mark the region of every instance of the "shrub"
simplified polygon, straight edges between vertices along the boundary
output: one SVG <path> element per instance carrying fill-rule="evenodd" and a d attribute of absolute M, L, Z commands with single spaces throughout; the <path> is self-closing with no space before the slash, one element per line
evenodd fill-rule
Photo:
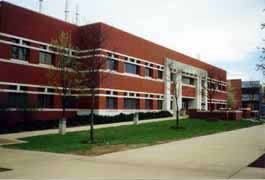
<path fill-rule="evenodd" d="M 15 127 L 7 129 L 6 128 L 2 129 L 0 127 L 0 134 L 3 133 L 17 132 L 24 131 L 42 130 L 49 129 L 54 129 L 58 128 L 58 124 L 59 120 L 46 120 L 48 121 L 40 120 L 32 120 L 30 121 L 23 121 L 18 123 Z M 94 122 L 96 125 L 99 124 L 106 124 L 122 122 L 128 122 L 133 120 L 134 115 L 132 114 L 127 115 L 122 113 L 121 114 L 114 116 L 103 116 L 95 115 L 94 118 Z M 75 117 L 67 120 L 67 127 L 72 127 L 89 125 L 90 123 L 90 116 L 77 116 Z M 173 115 L 167 111 L 161 111 L 159 112 L 153 112 L 139 113 L 139 120 L 153 119 L 157 118 L 170 117 Z"/>

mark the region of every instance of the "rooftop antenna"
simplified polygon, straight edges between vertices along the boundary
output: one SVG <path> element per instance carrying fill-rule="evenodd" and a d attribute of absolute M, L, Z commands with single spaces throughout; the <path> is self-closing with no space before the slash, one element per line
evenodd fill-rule
<path fill-rule="evenodd" d="M 43 0 L 39 0 L 39 12 L 42 13 L 42 10 Z"/>
<path fill-rule="evenodd" d="M 200 60 L 201 60 L 201 56 L 199 52 L 197 55 L 197 59 Z"/>
<path fill-rule="evenodd" d="M 69 4 L 68 0 L 65 0 L 65 12 L 64 10 L 65 14 L 65 21 L 68 21 L 69 9 Z"/>
<path fill-rule="evenodd" d="M 76 15 L 75 13 L 76 17 L 75 21 L 77 22 L 75 22 L 77 26 L 79 22 L 79 14 L 80 16 L 79 11 L 79 5 L 77 3 L 76 8 Z"/>

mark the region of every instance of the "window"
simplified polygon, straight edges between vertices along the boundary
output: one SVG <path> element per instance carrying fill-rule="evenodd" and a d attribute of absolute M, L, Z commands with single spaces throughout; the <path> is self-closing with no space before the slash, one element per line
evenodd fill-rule
<path fill-rule="evenodd" d="M 53 57 L 52 59 L 52 54 L 42 51 L 40 51 L 39 56 L 39 60 L 41 64 L 45 64 L 52 65 L 53 63 L 52 61 Z M 40 48 L 44 50 L 47 50 L 47 46 L 41 45 L 41 46 Z"/>
<path fill-rule="evenodd" d="M 145 76 L 148 77 L 152 77 L 152 75 L 153 73 L 151 68 L 145 67 Z"/>
<path fill-rule="evenodd" d="M 8 96 L 8 107 L 17 108 L 23 108 L 27 107 L 27 94 L 23 93 L 9 93 Z"/>
<path fill-rule="evenodd" d="M 53 96 L 51 95 L 45 95 L 41 94 L 39 95 L 38 96 L 38 107 L 41 108 L 52 108 L 53 106 Z"/>
<path fill-rule="evenodd" d="M 138 74 L 138 66 L 134 64 L 126 63 L 125 64 L 125 72 L 133 74 Z"/>
<path fill-rule="evenodd" d="M 158 109 L 163 109 L 163 101 L 162 100 L 158 100 L 157 104 L 158 102 Z"/>
<path fill-rule="evenodd" d="M 145 102 L 145 109 L 153 109 L 153 101 L 148 99 L 146 99 Z"/>
<path fill-rule="evenodd" d="M 26 61 L 29 61 L 29 57 L 30 53 L 29 55 L 30 52 L 28 48 L 16 46 L 17 45 L 12 45 L 11 48 L 11 56 L 14 60 L 15 59 Z M 19 40 L 17 39 L 12 39 L 13 44 L 14 43 L 19 44 Z M 25 45 L 29 46 L 30 44 L 29 42 L 23 41 L 22 40 L 22 44 Z"/>
<path fill-rule="evenodd" d="M 125 99 L 124 100 L 124 108 L 127 109 L 138 109 L 138 107 L 139 103 L 137 102 L 139 102 L 138 99 L 131 99 L 127 98 Z"/>
<path fill-rule="evenodd" d="M 20 90 L 23 91 L 27 91 L 28 89 L 28 87 L 24 86 L 20 86 Z"/>
<path fill-rule="evenodd" d="M 192 78 L 186 77 L 182 77 L 182 82 L 183 84 L 194 85 L 194 79 Z"/>
<path fill-rule="evenodd" d="M 163 72 L 159 70 L 158 71 L 158 79 L 163 79 Z"/>
<path fill-rule="evenodd" d="M 107 69 L 115 71 L 117 70 L 117 61 L 112 59 L 107 59 Z"/>
<path fill-rule="evenodd" d="M 116 109 L 117 107 L 117 98 L 111 97 L 107 97 L 106 102 L 106 108 L 111 109 Z"/>
<path fill-rule="evenodd" d="M 76 97 L 72 96 L 66 96 L 65 99 L 65 107 L 68 108 L 75 108 L 76 106 Z"/>
<path fill-rule="evenodd" d="M 176 79 L 176 74 L 175 73 L 171 73 L 170 76 L 170 80 L 173 81 Z"/>

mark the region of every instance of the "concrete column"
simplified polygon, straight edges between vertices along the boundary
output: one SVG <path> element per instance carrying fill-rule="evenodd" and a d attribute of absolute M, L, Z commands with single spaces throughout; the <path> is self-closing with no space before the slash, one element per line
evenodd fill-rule
<path fill-rule="evenodd" d="M 59 120 L 59 134 L 61 135 L 65 135 L 66 133 L 66 118 L 63 118 Z"/>
<path fill-rule="evenodd" d="M 177 91 L 178 95 L 178 103 L 177 101 L 179 108 L 180 111 L 182 108 L 182 74 L 181 73 L 177 73 L 176 78 Z"/>
<path fill-rule="evenodd" d="M 134 124 L 135 125 L 139 124 L 139 113 L 135 113 L 133 118 Z"/>
<path fill-rule="evenodd" d="M 200 76 L 198 76 L 196 82 L 196 97 L 195 101 L 196 103 L 195 107 L 197 110 L 201 110 L 202 106 L 201 108 L 202 98 L 202 86 L 201 82 L 202 80 Z"/>
<path fill-rule="evenodd" d="M 208 87 L 208 83 L 207 79 L 209 78 L 205 77 L 204 84 L 203 92 L 204 91 L 203 93 L 204 95 L 203 99 L 205 104 L 205 106 L 204 110 L 207 111 L 208 111 L 208 89 L 207 91 Z"/>
<path fill-rule="evenodd" d="M 164 71 L 163 75 L 164 83 L 164 97 L 163 106 L 163 110 L 168 111 L 170 111 L 171 95 L 171 90 L 170 92 L 171 87 L 170 76 L 170 70 L 168 66 L 168 65 L 167 61 L 164 66 Z"/>

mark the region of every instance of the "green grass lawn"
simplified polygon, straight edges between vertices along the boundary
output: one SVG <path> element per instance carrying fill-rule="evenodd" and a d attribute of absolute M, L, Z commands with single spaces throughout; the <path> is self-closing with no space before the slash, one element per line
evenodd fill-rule
<path fill-rule="evenodd" d="M 4 146 L 8 148 L 13 148 L 31 150 L 51 152 L 62 153 L 71 153 L 75 151 L 89 150 L 93 147 L 97 146 L 101 146 L 105 144 L 110 145 L 124 144 L 128 145 L 137 144 L 143 144 L 150 145 L 160 143 L 188 138 L 210 134 L 242 128 L 250 127 L 256 125 L 261 124 L 247 121 L 216 121 L 212 122 L 204 120 L 198 120 L 186 119 L 184 120 L 180 120 L 180 125 L 185 129 L 172 129 L 171 127 L 175 125 L 175 121 L 166 121 L 160 122 L 146 123 L 138 125 L 128 125 L 116 127 L 112 127 L 100 129 L 95 129 L 95 136 L 97 144 L 92 145 L 88 143 L 89 137 L 89 131 L 84 131 L 68 133 L 64 136 L 56 134 L 37 136 L 20 139 L 29 143 L 13 145 Z"/>

